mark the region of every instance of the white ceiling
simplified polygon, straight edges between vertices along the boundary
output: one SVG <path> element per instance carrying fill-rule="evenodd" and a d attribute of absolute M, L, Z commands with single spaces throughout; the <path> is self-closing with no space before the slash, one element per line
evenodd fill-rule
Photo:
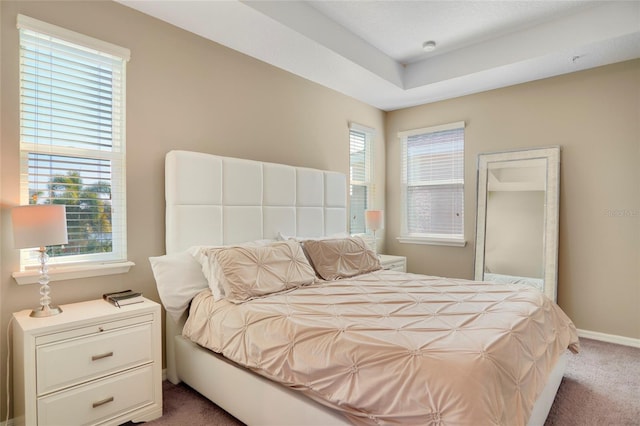
<path fill-rule="evenodd" d="M 116 0 L 120 3 L 367 103 L 386 111 L 455 97 L 590 68 L 640 57 L 640 1 L 539 0 L 535 1 L 453 1 L 402 1 L 394 0 L 366 1 L 346 0 L 338 1 L 134 0 Z M 436 41 L 437 47 L 431 52 L 424 52 L 421 45 L 428 40 Z"/>

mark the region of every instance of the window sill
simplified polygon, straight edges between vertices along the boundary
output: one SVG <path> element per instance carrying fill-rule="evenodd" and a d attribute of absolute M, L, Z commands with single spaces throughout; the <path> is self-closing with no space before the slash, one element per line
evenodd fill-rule
<path fill-rule="evenodd" d="M 128 261 L 124 262 L 84 265 L 64 266 L 50 266 L 48 272 L 50 278 L 50 282 L 101 276 L 108 275 L 127 273 L 135 263 Z M 29 270 L 25 271 L 15 272 L 12 275 L 18 285 L 34 284 L 39 282 L 40 273 L 36 270 Z"/>
<path fill-rule="evenodd" d="M 466 241 L 462 239 L 451 239 L 428 237 L 420 237 L 402 236 L 396 238 L 400 243 L 411 244 L 438 245 L 442 246 L 465 247 L 466 245 Z"/>

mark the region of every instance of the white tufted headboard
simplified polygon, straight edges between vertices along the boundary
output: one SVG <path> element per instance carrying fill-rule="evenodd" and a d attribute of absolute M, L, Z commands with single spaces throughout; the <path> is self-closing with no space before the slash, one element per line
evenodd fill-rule
<path fill-rule="evenodd" d="M 346 176 L 341 173 L 219 156 L 209 154 L 185 151 L 171 151 L 166 155 L 165 166 L 166 229 L 166 253 L 173 253 L 185 250 L 194 245 L 215 245 L 230 244 L 261 239 L 275 239 L 279 233 L 290 236 L 312 237 L 344 233 L 347 229 L 346 188 Z"/>

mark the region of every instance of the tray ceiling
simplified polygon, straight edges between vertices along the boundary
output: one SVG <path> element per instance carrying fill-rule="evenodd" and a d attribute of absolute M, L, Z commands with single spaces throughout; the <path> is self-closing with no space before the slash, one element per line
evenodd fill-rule
<path fill-rule="evenodd" d="M 214 1 L 116 0 L 125 5 L 386 111 L 442 100 L 586 69 L 640 57 L 640 1 L 390 1 L 248 1 L 220 0 Z M 428 53 L 422 47 L 425 41 L 434 41 L 437 47 Z"/>

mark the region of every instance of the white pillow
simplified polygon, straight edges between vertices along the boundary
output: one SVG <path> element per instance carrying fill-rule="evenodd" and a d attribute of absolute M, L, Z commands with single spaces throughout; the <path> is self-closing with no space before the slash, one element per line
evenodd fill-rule
<path fill-rule="evenodd" d="M 168 314 L 178 321 L 183 314 L 188 308 L 191 301 L 199 292 L 208 287 L 208 282 L 203 273 L 200 263 L 187 251 L 178 253 L 149 258 L 160 298 Z"/>
<path fill-rule="evenodd" d="M 221 274 L 220 269 L 216 263 L 215 258 L 209 259 L 207 255 L 203 252 L 207 249 L 220 248 L 224 246 L 195 246 L 188 249 L 188 253 L 193 257 L 200 267 L 201 272 L 205 278 L 206 282 L 212 293 L 215 302 L 223 298 L 224 298 L 224 288 L 221 282 L 223 278 Z"/>

